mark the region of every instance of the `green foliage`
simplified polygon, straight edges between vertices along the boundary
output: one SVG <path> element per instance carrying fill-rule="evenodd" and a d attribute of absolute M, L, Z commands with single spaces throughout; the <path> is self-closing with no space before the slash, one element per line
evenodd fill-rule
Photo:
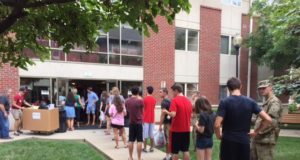
<path fill-rule="evenodd" d="M 149 36 L 149 28 L 158 33 L 158 26 L 155 22 L 156 16 L 163 16 L 167 19 L 168 23 L 172 24 L 176 14 L 182 10 L 189 12 L 190 7 L 189 0 L 59 0 L 41 0 L 15 1 L 0 0 L 0 63 L 10 63 L 14 66 L 26 69 L 28 64 L 34 64 L 23 52 L 26 48 L 32 50 L 42 61 L 48 59 L 50 55 L 49 47 L 41 45 L 37 39 L 50 39 L 56 41 L 63 49 L 67 53 L 78 44 L 86 47 L 87 52 L 91 52 L 95 46 L 95 41 L 99 35 L 99 30 L 103 30 L 107 32 L 108 30 L 117 26 L 121 23 L 123 24 L 127 23 L 147 36 Z M 14 18 L 12 24 L 8 23 L 4 23 L 10 16 Z M 10 33 L 16 33 L 12 36 Z"/>
<path fill-rule="evenodd" d="M 274 82 L 274 87 L 273 85 L 274 93 L 277 95 L 290 95 L 294 97 L 295 97 L 296 102 L 298 103 L 300 99 L 300 67 L 298 68 L 289 70 L 289 74 L 277 77 L 272 78 L 272 79 Z"/>
<path fill-rule="evenodd" d="M 294 112 L 298 110 L 297 105 L 296 103 L 291 103 L 293 104 L 289 104 L 288 107 L 290 112 Z"/>
<path fill-rule="evenodd" d="M 251 34 L 247 40 L 247 45 L 253 49 L 252 58 L 259 64 L 264 64 L 269 66 L 274 69 L 281 68 L 287 66 L 300 67 L 300 0 L 274 0 L 271 4 L 269 0 L 256 0 L 253 4 L 251 11 L 252 16 L 259 16 L 258 21 L 258 25 L 256 31 Z"/>

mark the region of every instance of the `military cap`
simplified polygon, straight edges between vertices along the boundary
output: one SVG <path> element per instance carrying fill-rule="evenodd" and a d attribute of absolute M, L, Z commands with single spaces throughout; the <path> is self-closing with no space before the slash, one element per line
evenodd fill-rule
<path fill-rule="evenodd" d="M 272 84 L 269 80 L 262 80 L 264 81 L 260 81 L 258 84 L 258 89 L 263 88 L 265 88 L 273 85 Z"/>

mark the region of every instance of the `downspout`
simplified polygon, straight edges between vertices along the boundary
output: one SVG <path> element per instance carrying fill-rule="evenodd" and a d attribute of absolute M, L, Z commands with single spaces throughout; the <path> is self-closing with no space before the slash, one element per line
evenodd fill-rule
<path fill-rule="evenodd" d="M 250 86 L 251 82 L 251 61 L 252 49 L 250 46 L 249 51 L 248 65 L 248 69 L 247 84 L 247 96 L 250 97 L 250 90 L 251 84 Z M 251 15 L 250 20 L 250 33 L 249 31 L 250 35 L 253 31 L 253 18 Z M 252 5 L 253 0 L 250 0 L 250 7 L 251 9 Z"/>

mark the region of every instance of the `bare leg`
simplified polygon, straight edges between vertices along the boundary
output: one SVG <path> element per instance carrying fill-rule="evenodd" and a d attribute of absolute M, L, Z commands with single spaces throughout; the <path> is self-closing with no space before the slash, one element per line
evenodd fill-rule
<path fill-rule="evenodd" d="M 16 134 L 19 128 L 20 120 L 20 119 L 16 120 L 15 119 L 14 127 L 14 131 Z"/>
<path fill-rule="evenodd" d="M 183 160 L 190 160 L 190 156 L 188 151 L 186 152 L 184 152 L 183 155 Z"/>
<path fill-rule="evenodd" d="M 111 118 L 107 117 L 107 120 L 106 131 L 108 135 L 110 132 L 110 119 Z"/>
<path fill-rule="evenodd" d="M 128 144 L 129 154 L 129 159 L 132 160 L 133 160 L 133 149 L 134 145 L 133 142 L 129 142 Z"/>
<path fill-rule="evenodd" d="M 119 142 L 118 129 L 117 128 L 113 128 L 114 133 L 114 137 L 116 145 L 115 148 L 118 148 L 119 147 L 118 140 Z"/>
<path fill-rule="evenodd" d="M 142 142 L 138 142 L 137 144 L 137 148 L 138 160 L 142 160 L 141 156 L 142 148 Z"/>
<path fill-rule="evenodd" d="M 197 149 L 196 154 L 197 152 L 196 158 L 197 156 L 197 160 L 205 160 L 205 150 L 199 149 Z"/>
<path fill-rule="evenodd" d="M 146 150 L 147 148 L 147 139 L 145 137 L 143 144 L 144 144 L 144 148 L 142 149 Z"/>
<path fill-rule="evenodd" d="M 70 128 L 70 122 L 69 121 L 71 120 L 67 119 L 67 122 L 66 120 L 68 131 Z"/>
<path fill-rule="evenodd" d="M 151 145 L 150 149 L 153 149 L 154 145 L 154 138 L 150 138 L 150 145 Z"/>
<path fill-rule="evenodd" d="M 87 121 L 86 125 L 89 125 L 90 123 L 90 114 L 87 114 Z"/>
<path fill-rule="evenodd" d="M 95 125 L 95 114 L 92 114 L 93 122 L 92 120 L 92 125 Z"/>
<path fill-rule="evenodd" d="M 125 129 L 124 128 L 120 129 L 121 134 L 120 132 L 121 136 L 122 134 L 122 139 L 125 147 L 127 147 L 127 143 Z"/>
<path fill-rule="evenodd" d="M 205 149 L 205 160 L 212 160 L 212 148 L 208 149 Z"/>
<path fill-rule="evenodd" d="M 74 130 L 74 119 L 70 119 L 70 126 L 71 130 Z"/>
<path fill-rule="evenodd" d="M 172 160 L 178 160 L 179 158 L 178 154 L 173 154 L 172 156 Z"/>

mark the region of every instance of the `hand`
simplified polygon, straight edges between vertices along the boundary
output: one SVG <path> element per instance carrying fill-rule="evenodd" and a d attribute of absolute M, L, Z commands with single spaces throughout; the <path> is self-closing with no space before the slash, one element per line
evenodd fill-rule
<path fill-rule="evenodd" d="M 162 112 L 165 114 L 168 114 L 168 112 L 165 108 Z"/>
<path fill-rule="evenodd" d="M 4 113 L 4 117 L 7 118 L 8 118 L 8 115 L 6 111 Z"/>
<path fill-rule="evenodd" d="M 159 130 L 161 133 L 162 129 L 162 126 L 160 124 L 159 126 Z"/>
<path fill-rule="evenodd" d="M 253 131 L 252 131 L 249 133 L 247 134 L 252 138 L 256 137 L 257 136 L 257 132 Z"/>
<path fill-rule="evenodd" d="M 216 133 L 216 138 L 220 140 L 222 139 L 222 134 L 218 135 Z"/>

